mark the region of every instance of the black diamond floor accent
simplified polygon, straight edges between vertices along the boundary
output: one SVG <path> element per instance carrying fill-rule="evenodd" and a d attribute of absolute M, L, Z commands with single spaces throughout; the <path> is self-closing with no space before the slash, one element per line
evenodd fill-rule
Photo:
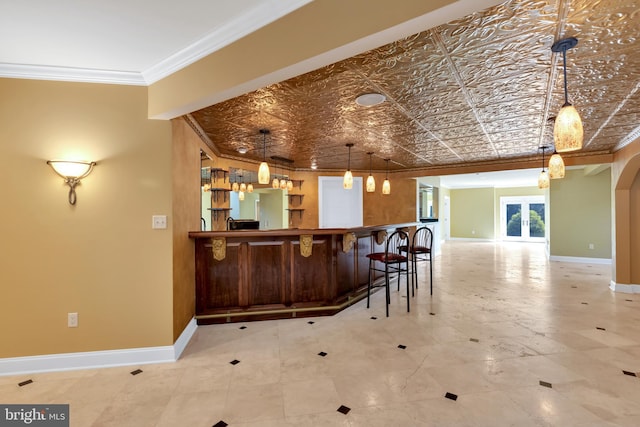
<path fill-rule="evenodd" d="M 576 288 L 578 287 L 574 285 L 572 286 L 570 287 L 572 288 Z M 569 277 L 567 276 L 566 276 L 564 277 Z"/>
<path fill-rule="evenodd" d="M 22 387 L 29 384 L 33 383 L 33 381 L 34 380 L 31 379 L 18 383 L 18 386 Z"/>
<path fill-rule="evenodd" d="M 143 372 L 141 369 L 137 369 L 135 370 L 130 372 L 131 375 L 135 375 L 134 376 L 139 374 Z"/>
<path fill-rule="evenodd" d="M 607 329 L 600 327 L 596 327 L 597 330 L 600 330 L 605 331 Z"/>
<path fill-rule="evenodd" d="M 432 312 L 428 313 L 433 316 L 437 315 L 436 314 Z"/>
<path fill-rule="evenodd" d="M 312 321 L 309 321 L 306 323 L 310 324 L 314 324 L 316 322 Z"/>
<path fill-rule="evenodd" d="M 230 362 L 230 364 L 235 365 L 239 363 L 240 363 L 240 361 L 236 359 L 234 359 L 234 360 Z"/>
<path fill-rule="evenodd" d="M 327 353 L 322 351 L 323 352 L 318 353 L 319 356 L 324 357 L 328 354 Z"/>
<path fill-rule="evenodd" d="M 587 305 L 589 304 L 587 302 L 583 302 L 580 304 Z"/>
<path fill-rule="evenodd" d="M 455 394 L 448 392 L 445 394 L 445 398 L 455 401 L 457 400 L 458 396 Z"/>
<path fill-rule="evenodd" d="M 539 381 L 539 383 L 540 385 L 545 387 L 552 388 L 552 384 L 548 382 L 543 381 Z"/>
<path fill-rule="evenodd" d="M 637 377 L 637 374 L 634 372 L 627 371 L 623 370 L 623 372 L 625 375 Z"/>
<path fill-rule="evenodd" d="M 219 422 L 212 426 L 213 427 L 227 427 L 228 425 L 227 423 L 223 421 L 219 421 Z"/>
<path fill-rule="evenodd" d="M 472 342 L 476 342 L 477 343 L 480 341 L 476 338 L 470 338 L 471 343 Z"/>
<path fill-rule="evenodd" d="M 369 319 L 373 320 L 377 320 L 377 317 L 373 316 Z"/>
<path fill-rule="evenodd" d="M 634 301 L 631 299 L 625 299 L 625 301 L 630 302 Z"/>
<path fill-rule="evenodd" d="M 406 346 L 401 344 L 397 346 L 399 347 L 397 348 L 402 349 L 406 349 Z"/>
<path fill-rule="evenodd" d="M 348 414 L 351 409 L 352 408 L 350 408 L 346 406 L 342 405 L 336 410 L 339 412 L 345 415 Z"/>
<path fill-rule="evenodd" d="M 242 327 L 238 328 L 242 330 L 247 328 L 247 326 L 240 326 Z"/>

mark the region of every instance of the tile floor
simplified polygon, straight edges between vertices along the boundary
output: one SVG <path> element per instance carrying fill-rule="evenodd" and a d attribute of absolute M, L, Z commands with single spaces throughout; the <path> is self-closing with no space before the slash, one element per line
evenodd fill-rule
<path fill-rule="evenodd" d="M 0 377 L 0 403 L 70 403 L 72 426 L 244 427 L 299 426 L 640 426 L 640 376 L 640 336 L 640 295 L 613 293 L 608 288 L 612 268 L 606 265 L 548 262 L 542 244 L 533 244 L 447 241 L 435 263 L 435 294 L 430 298 L 424 279 L 408 313 L 402 292 L 392 292 L 391 316 L 385 319 L 383 291 L 375 294 L 367 311 L 365 299 L 335 316 L 200 326 L 178 363 L 4 377 Z M 30 378 L 31 384 L 17 386 Z"/>

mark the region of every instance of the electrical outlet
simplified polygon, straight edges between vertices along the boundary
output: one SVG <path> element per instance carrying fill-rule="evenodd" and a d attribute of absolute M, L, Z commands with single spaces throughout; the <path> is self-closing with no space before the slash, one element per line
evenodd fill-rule
<path fill-rule="evenodd" d="M 594 249 L 594 244 L 592 243 L 589 244 L 589 249 L 592 250 Z"/>
<path fill-rule="evenodd" d="M 167 227 L 167 216 L 165 215 L 153 215 L 152 218 L 152 228 L 155 229 L 166 229 Z"/>
<path fill-rule="evenodd" d="M 78 327 L 78 313 L 68 313 L 68 327 Z"/>

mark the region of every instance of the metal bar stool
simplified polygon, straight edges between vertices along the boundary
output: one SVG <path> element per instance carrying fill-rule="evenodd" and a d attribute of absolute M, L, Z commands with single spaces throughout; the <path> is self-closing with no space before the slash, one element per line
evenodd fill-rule
<path fill-rule="evenodd" d="M 397 230 L 387 237 L 385 245 L 385 252 L 377 252 L 366 255 L 369 260 L 369 279 L 367 293 L 367 309 L 370 305 L 370 295 L 372 287 L 385 286 L 386 316 L 389 317 L 390 291 L 390 275 L 395 273 L 398 277 L 398 292 L 400 288 L 400 276 L 404 273 L 406 278 L 407 296 L 407 312 L 410 312 L 409 289 L 409 258 L 401 253 L 400 247 L 409 245 L 409 237 L 407 233 L 401 230 Z M 374 271 L 384 272 L 384 285 L 373 286 L 372 276 Z M 381 266 L 375 263 L 381 263 Z"/>
<path fill-rule="evenodd" d="M 402 253 L 406 253 L 410 259 L 412 267 L 412 288 L 414 283 L 416 288 L 418 287 L 417 263 L 429 261 L 430 294 L 433 295 L 433 281 L 432 276 L 433 272 L 432 261 L 432 255 L 433 233 L 429 227 L 425 226 L 417 229 L 412 238 L 411 246 L 403 246 L 399 249 Z"/>

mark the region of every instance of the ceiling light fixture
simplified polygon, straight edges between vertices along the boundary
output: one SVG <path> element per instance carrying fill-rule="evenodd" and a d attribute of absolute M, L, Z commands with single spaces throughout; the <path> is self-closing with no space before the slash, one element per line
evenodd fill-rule
<path fill-rule="evenodd" d="M 350 156 L 351 148 L 355 145 L 352 143 L 348 143 L 347 142 L 346 147 L 348 147 L 348 166 L 347 170 L 344 175 L 343 182 L 343 188 L 346 189 L 352 189 L 353 185 L 353 177 L 352 173 L 350 169 Z"/>
<path fill-rule="evenodd" d="M 246 154 L 248 152 L 248 148 L 244 146 L 241 146 L 237 148 L 238 153 L 242 154 Z"/>
<path fill-rule="evenodd" d="M 565 103 L 559 112 L 555 120 L 554 133 L 554 139 L 555 147 L 557 152 L 565 152 L 578 150 L 582 148 L 583 142 L 583 128 L 580 116 L 575 108 L 569 103 L 568 98 L 566 64 L 566 51 L 576 46 L 578 42 L 577 38 L 571 37 L 555 41 L 551 48 L 554 53 L 563 52 L 564 89 Z"/>
<path fill-rule="evenodd" d="M 263 162 L 260 164 L 258 172 L 258 182 L 261 184 L 268 184 L 270 180 L 270 174 L 269 167 L 266 161 L 266 136 L 271 132 L 267 129 L 260 129 L 259 133 L 260 132 L 263 136 Z"/>
<path fill-rule="evenodd" d="M 272 188 L 275 189 L 279 189 L 280 187 L 280 182 L 278 178 L 276 173 L 277 171 L 277 162 L 274 162 L 274 176 L 272 182 Z"/>
<path fill-rule="evenodd" d="M 550 185 L 549 176 L 546 170 L 545 169 L 545 165 L 544 158 L 545 150 L 549 148 L 549 146 L 545 145 L 542 146 L 538 148 L 543 151 L 542 152 L 542 170 L 539 175 L 538 182 L 538 188 L 543 189 L 549 188 Z"/>
<path fill-rule="evenodd" d="M 386 174 L 385 179 L 382 186 L 382 194 L 386 195 L 390 194 L 391 189 L 390 184 L 390 182 L 388 178 L 389 164 L 390 159 L 385 159 L 386 165 Z"/>
<path fill-rule="evenodd" d="M 367 107 L 372 106 L 378 105 L 382 103 L 386 100 L 385 96 L 379 93 L 367 93 L 361 95 L 356 98 L 356 102 L 358 105 Z"/>
<path fill-rule="evenodd" d="M 549 161 L 548 167 L 549 179 L 560 179 L 565 177 L 565 165 L 561 155 L 557 153 L 554 144 L 554 151 Z M 550 122 L 555 122 L 556 117 L 549 117 L 547 121 Z"/>
<path fill-rule="evenodd" d="M 76 161 L 54 160 L 46 161 L 60 177 L 61 176 L 69 187 L 68 200 L 71 205 L 75 205 L 77 197 L 76 198 L 75 187 L 79 184 L 81 179 L 89 175 L 96 163 L 92 161 Z"/>
<path fill-rule="evenodd" d="M 373 176 L 372 175 L 372 158 L 373 152 L 368 152 L 367 154 L 369 155 L 370 159 L 370 172 L 366 182 L 366 192 L 370 193 L 375 192 L 375 180 Z"/>

